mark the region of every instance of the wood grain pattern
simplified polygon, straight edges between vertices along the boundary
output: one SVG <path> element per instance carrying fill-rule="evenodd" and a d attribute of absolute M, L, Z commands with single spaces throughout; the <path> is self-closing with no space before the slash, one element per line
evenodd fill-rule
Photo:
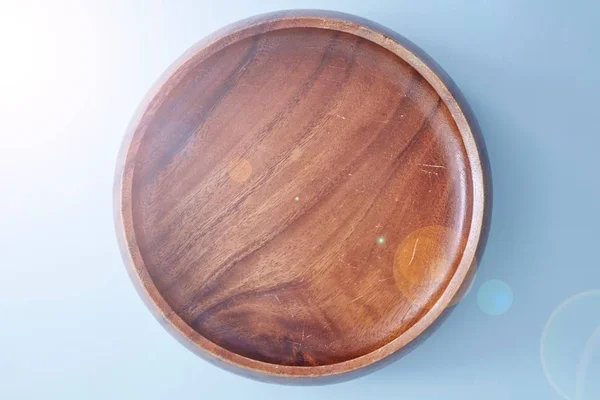
<path fill-rule="evenodd" d="M 151 304 L 169 326 L 203 354 L 261 373 L 293 377 L 332 375 L 371 364 L 403 347 L 436 319 L 463 284 L 473 262 L 484 224 L 484 185 L 480 154 L 467 117 L 440 78 L 414 53 L 373 26 L 336 13 L 298 12 L 264 15 L 227 28 L 195 47 L 166 75 L 134 121 L 125 144 L 117 182 L 117 226 L 132 274 Z"/>

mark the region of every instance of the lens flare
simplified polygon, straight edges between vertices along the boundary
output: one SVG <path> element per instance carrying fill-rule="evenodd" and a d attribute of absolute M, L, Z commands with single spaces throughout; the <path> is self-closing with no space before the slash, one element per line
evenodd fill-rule
<path fill-rule="evenodd" d="M 558 306 L 551 315 L 542 333 L 540 351 L 542 368 L 549 383 L 562 397 L 568 400 L 597 400 L 600 396 L 600 290 L 594 290 L 578 294 L 568 299 Z"/>

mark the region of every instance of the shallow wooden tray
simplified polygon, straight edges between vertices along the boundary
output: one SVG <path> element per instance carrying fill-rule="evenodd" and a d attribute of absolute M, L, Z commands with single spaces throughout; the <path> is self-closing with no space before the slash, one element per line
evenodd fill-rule
<path fill-rule="evenodd" d="M 487 212 L 483 152 L 474 124 L 448 78 L 416 48 L 400 36 L 374 23 L 344 14 L 315 11 L 293 11 L 258 16 L 227 27 L 196 45 L 165 74 L 136 115 L 122 149 L 116 180 L 116 222 L 120 243 L 133 278 L 152 310 L 179 339 L 207 358 L 263 376 L 306 378 L 342 374 L 372 364 L 400 350 L 436 321 L 464 286 L 484 236 Z"/>

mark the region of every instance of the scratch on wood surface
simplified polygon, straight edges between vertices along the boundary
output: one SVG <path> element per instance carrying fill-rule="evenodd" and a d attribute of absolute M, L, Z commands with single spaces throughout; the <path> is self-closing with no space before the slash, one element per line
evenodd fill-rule
<path fill-rule="evenodd" d="M 445 169 L 445 167 L 441 165 L 429 164 L 425 164 L 419 163 L 421 164 L 417 164 L 417 165 L 426 167 L 437 168 Z"/>
<path fill-rule="evenodd" d="M 361 295 L 357 297 L 348 303 L 350 304 L 358 300 L 363 297 L 364 297 L 364 293 L 363 295 Z"/>
<path fill-rule="evenodd" d="M 415 256 L 418 243 L 419 239 L 420 238 L 417 238 L 414 246 L 412 255 L 410 261 L 408 265 L 411 265 L 413 261 Z"/>
<path fill-rule="evenodd" d="M 278 296 L 276 295 L 274 295 L 274 296 L 281 305 L 281 302 Z"/>
<path fill-rule="evenodd" d="M 412 309 L 413 306 L 411 304 L 411 306 L 407 308 L 402 317 L 401 318 L 403 322 L 404 320 L 409 313 Z"/>
<path fill-rule="evenodd" d="M 344 120 L 347 119 L 345 117 L 338 114 L 336 114 L 336 116 Z"/>
<path fill-rule="evenodd" d="M 426 171 L 428 170 L 421 169 L 421 171 L 430 175 L 433 174 L 437 176 L 438 176 L 438 173 L 431 171 Z"/>

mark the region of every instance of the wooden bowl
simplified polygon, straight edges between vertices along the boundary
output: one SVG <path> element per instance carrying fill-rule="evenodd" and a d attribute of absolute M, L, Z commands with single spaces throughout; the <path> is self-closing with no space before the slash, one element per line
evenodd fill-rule
<path fill-rule="evenodd" d="M 319 11 L 291 11 L 258 16 L 232 25 L 201 41 L 171 67 L 145 101 L 133 121 L 121 153 L 115 189 L 117 230 L 128 268 L 144 299 L 173 334 L 206 358 L 262 377 L 315 378 L 347 373 L 375 363 L 400 350 L 424 332 L 455 299 L 472 269 L 478 247 L 484 241 L 487 211 L 484 151 L 473 121 L 448 78 L 430 60 L 402 37 L 369 21 L 345 14 Z"/>

